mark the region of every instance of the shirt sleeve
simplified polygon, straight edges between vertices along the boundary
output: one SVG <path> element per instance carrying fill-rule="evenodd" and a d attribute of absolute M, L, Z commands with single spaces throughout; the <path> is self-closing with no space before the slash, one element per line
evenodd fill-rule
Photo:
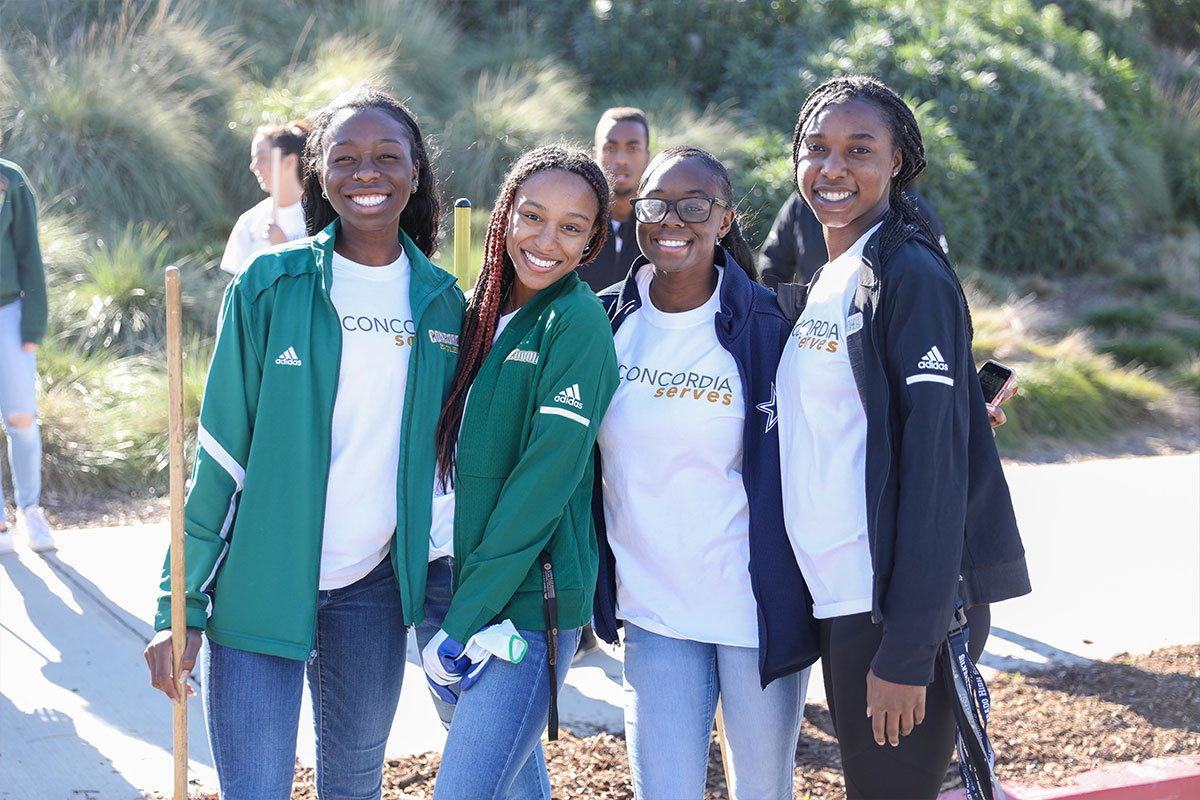
<path fill-rule="evenodd" d="M 229 236 L 220 264 L 220 269 L 232 275 L 237 275 L 247 260 L 253 253 L 250 241 L 252 234 L 250 230 L 251 225 L 249 218 L 252 209 L 238 218 Z"/>
<path fill-rule="evenodd" d="M 22 293 L 21 327 L 21 338 L 23 343 L 40 343 L 46 332 L 48 324 L 48 309 L 46 279 L 39 241 L 36 196 L 22 174 L 11 187 L 13 207 L 12 233 L 16 257 L 18 282 Z"/>
<path fill-rule="evenodd" d="M 443 624 L 446 633 L 463 642 L 495 618 L 513 596 L 557 528 L 572 495 L 576 492 L 590 462 L 598 429 L 617 385 L 616 358 L 611 334 L 605 318 L 598 313 L 580 320 L 563 320 L 550 334 L 541 354 L 545 361 L 534 391 L 533 418 L 527 443 L 504 485 L 478 545 L 464 560 L 459 575 L 459 585 Z M 576 404 L 555 401 L 559 397 L 576 399 Z"/>
<path fill-rule="evenodd" d="M 227 550 L 230 533 L 244 481 L 263 368 L 265 324 L 256 320 L 242 290 L 242 281 L 237 279 L 226 288 L 219 332 L 205 388 L 198 429 L 197 451 L 185 506 L 186 605 L 188 627 L 205 628 L 212 608 L 209 592 Z M 170 555 L 168 551 L 154 627 L 159 631 L 171 625 L 170 598 Z"/>
<path fill-rule="evenodd" d="M 896 255 L 916 253 L 922 264 L 886 277 L 882 310 L 886 315 L 883 350 L 893 412 L 892 421 L 899 490 L 895 523 L 896 535 L 892 564 L 876 564 L 876 570 L 891 570 L 887 591 L 882 600 L 883 638 L 871 667 L 884 680 L 911 685 L 927 685 L 932 681 L 936 652 L 947 633 L 955 605 L 965 531 L 969 382 L 975 376 L 966 329 L 965 303 L 954 276 L 923 245 L 909 243 Z"/>

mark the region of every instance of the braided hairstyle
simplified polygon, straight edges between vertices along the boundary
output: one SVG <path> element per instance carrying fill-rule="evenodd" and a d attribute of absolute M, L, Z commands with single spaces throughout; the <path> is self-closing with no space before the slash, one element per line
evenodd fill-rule
<path fill-rule="evenodd" d="M 483 264 L 467 308 L 455 375 L 436 430 L 438 474 L 443 486 L 452 486 L 457 443 L 468 391 L 490 350 L 502 308 L 516 278 L 515 269 L 507 250 L 507 233 L 517 190 L 534 174 L 547 170 L 562 170 L 582 177 L 595 192 L 599 211 L 580 263 L 587 263 L 600 253 L 609 229 L 610 188 L 604 172 L 586 152 L 570 147 L 548 144 L 523 153 L 507 172 L 495 203 L 485 237 Z"/>
<path fill-rule="evenodd" d="M 369 85 L 359 85 L 340 96 L 316 114 L 305 145 L 302 206 L 308 235 L 316 235 L 339 215 L 324 195 L 320 179 L 323 171 L 325 153 L 334 118 L 345 109 L 378 109 L 393 117 L 405 127 L 411 141 L 411 157 L 417 166 L 418 182 L 399 218 L 399 228 L 406 232 L 422 253 L 431 256 L 437 246 L 441 205 L 436 178 L 426 146 L 414 115 L 405 105 L 389 95 Z"/>
<path fill-rule="evenodd" d="M 699 161 L 719 183 L 721 199 L 729 203 L 732 211 L 735 204 L 731 180 L 727 170 L 720 160 L 710 153 L 699 148 L 691 146 L 676 146 L 664 150 L 655 156 L 647 166 L 638 190 L 639 195 L 643 194 L 651 176 L 668 161 L 675 158 L 684 159 L 693 159 Z M 753 253 L 743 237 L 737 218 L 735 209 L 735 217 L 730 229 L 717 243 L 726 249 L 751 280 L 757 282 Z"/>
<path fill-rule="evenodd" d="M 943 265 L 954 275 L 953 266 L 944 252 L 937 244 L 938 239 L 923 216 L 919 213 L 915 203 L 906 193 L 927 166 L 923 141 L 915 116 L 902 98 L 878 79 L 864 75 L 837 76 L 821 84 L 806 99 L 798 116 L 792 142 L 793 178 L 802 199 L 797 170 L 802 153 L 803 137 L 810 122 L 825 107 L 855 100 L 867 101 L 878 109 L 890 133 L 893 145 L 900 150 L 902 159 L 898 174 L 891 179 L 889 189 L 889 207 L 880 230 L 880 260 L 884 263 L 915 231 L 925 238 L 929 248 Z M 966 315 L 968 338 L 973 336 L 973 328 L 968 304 L 955 274 Z"/>

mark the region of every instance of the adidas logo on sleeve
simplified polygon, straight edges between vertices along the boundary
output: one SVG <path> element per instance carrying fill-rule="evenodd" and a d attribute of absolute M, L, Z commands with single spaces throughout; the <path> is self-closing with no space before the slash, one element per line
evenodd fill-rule
<path fill-rule="evenodd" d="M 275 359 L 275 363 L 281 365 L 301 366 L 302 362 L 293 347 L 289 347 Z"/>
<path fill-rule="evenodd" d="M 948 371 L 950 368 L 935 344 L 918 363 L 918 369 L 929 369 L 943 371 Z"/>
<path fill-rule="evenodd" d="M 554 402 L 564 404 L 582 410 L 583 406 L 579 390 L 578 384 L 575 384 L 560 391 L 554 398 Z"/>

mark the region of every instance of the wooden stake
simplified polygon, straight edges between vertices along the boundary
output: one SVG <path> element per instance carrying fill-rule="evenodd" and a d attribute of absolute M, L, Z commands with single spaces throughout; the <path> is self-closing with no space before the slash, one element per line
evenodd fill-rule
<path fill-rule="evenodd" d="M 184 535 L 184 467 L 182 325 L 180 279 L 178 267 L 170 266 L 165 269 L 167 330 L 170 511 L 171 534 L 170 555 L 170 571 L 173 661 L 173 673 L 181 702 L 173 705 L 175 800 L 187 800 L 188 758 L 187 684 L 179 679 L 186 640 L 185 554 Z"/>
<path fill-rule="evenodd" d="M 722 707 L 720 699 L 718 700 L 715 717 L 718 738 L 722 759 L 723 768 L 726 780 L 727 793 L 729 791 L 731 775 L 731 771 L 729 762 L 728 747 L 724 729 Z"/>
<path fill-rule="evenodd" d="M 453 271 L 465 293 L 471 289 L 470 277 L 471 203 L 467 198 L 460 198 L 455 202 L 454 215 L 454 254 Z"/>
<path fill-rule="evenodd" d="M 272 147 L 271 152 L 271 179 L 270 183 L 271 205 L 271 211 L 270 220 L 271 224 L 276 224 L 279 207 L 280 181 L 280 177 L 282 154 L 282 148 L 278 147 Z"/>

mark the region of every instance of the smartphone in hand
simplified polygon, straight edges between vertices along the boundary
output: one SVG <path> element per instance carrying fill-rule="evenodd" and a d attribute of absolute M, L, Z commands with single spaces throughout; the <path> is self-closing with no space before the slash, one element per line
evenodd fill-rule
<path fill-rule="evenodd" d="M 992 405 L 997 405 L 1007 398 L 1007 391 L 1014 381 L 1015 373 L 1012 369 L 994 360 L 988 359 L 979 370 L 979 378 L 982 388 L 985 402 Z"/>

